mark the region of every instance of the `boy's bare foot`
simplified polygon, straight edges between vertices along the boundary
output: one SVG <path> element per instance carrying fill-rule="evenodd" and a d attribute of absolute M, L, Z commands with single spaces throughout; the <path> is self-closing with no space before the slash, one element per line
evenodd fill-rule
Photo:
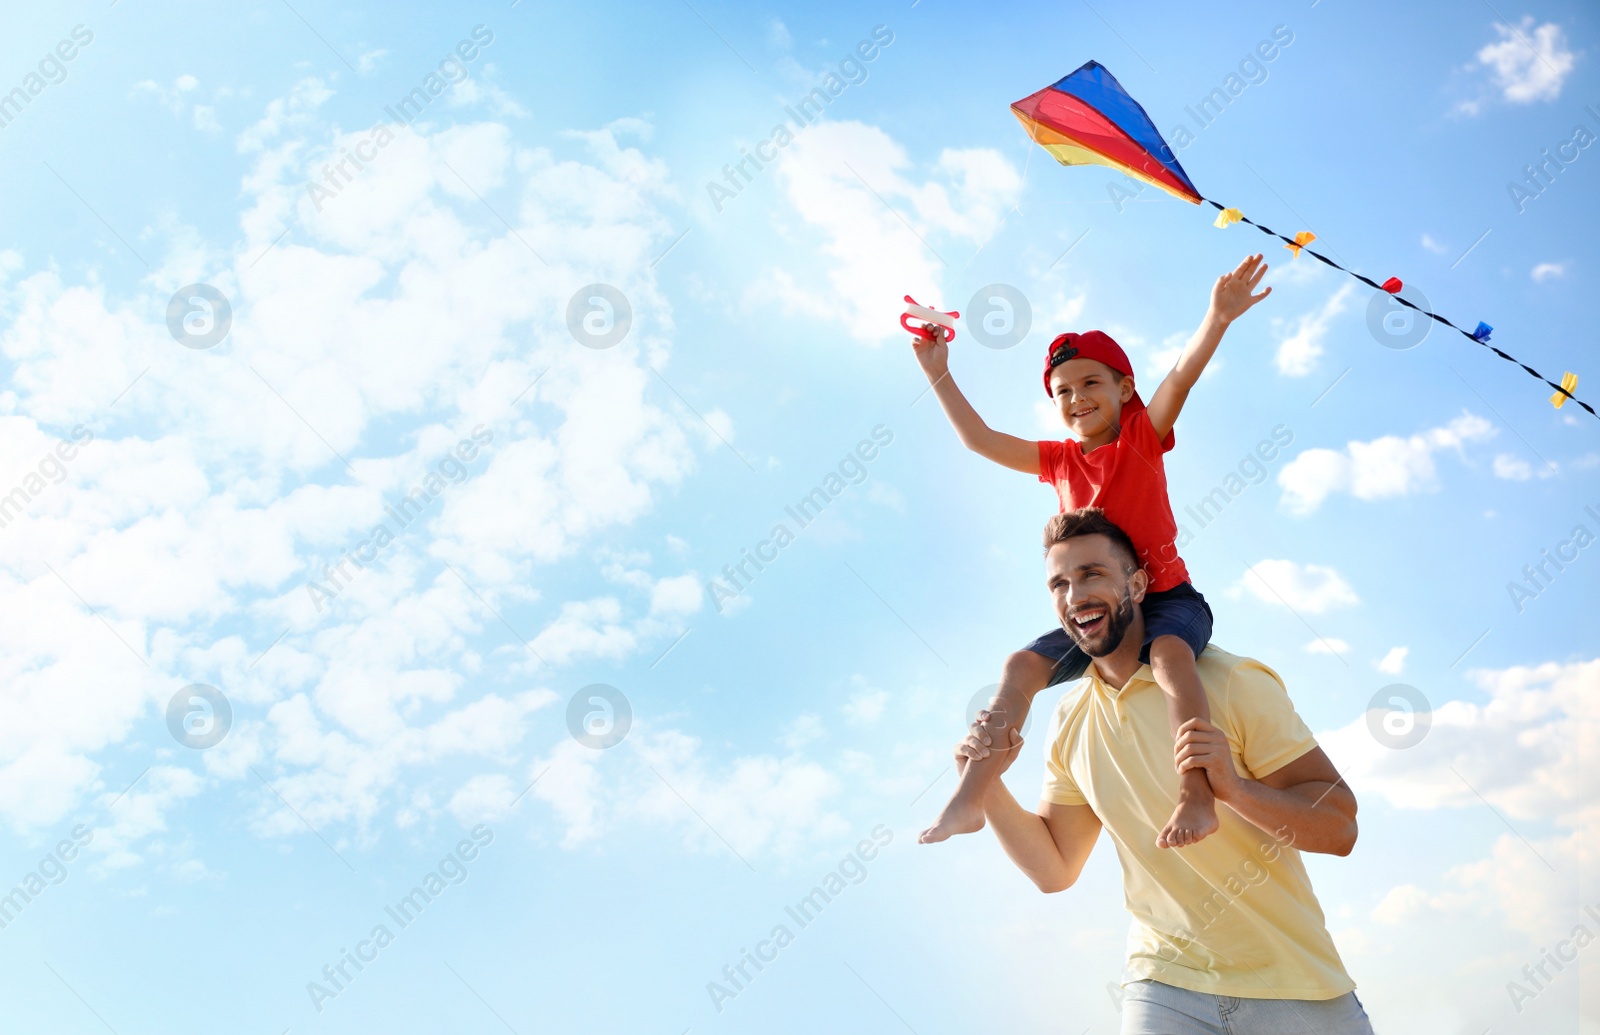
<path fill-rule="evenodd" d="M 1220 829 L 1213 802 L 1194 798 L 1182 798 L 1164 829 L 1158 835 L 1156 842 L 1158 848 L 1178 848 L 1195 844 Z"/>
<path fill-rule="evenodd" d="M 979 831 L 986 825 L 981 803 L 967 803 L 958 796 L 947 803 L 934 824 L 919 834 L 918 842 L 923 844 L 940 842 L 954 835 Z"/>

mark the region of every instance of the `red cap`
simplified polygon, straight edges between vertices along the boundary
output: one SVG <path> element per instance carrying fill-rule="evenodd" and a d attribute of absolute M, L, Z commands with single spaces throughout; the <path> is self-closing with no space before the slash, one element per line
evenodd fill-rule
<path fill-rule="evenodd" d="M 1055 366 L 1075 358 L 1084 358 L 1098 361 L 1125 376 L 1133 376 L 1132 367 L 1124 351 L 1110 336 L 1099 330 L 1091 330 L 1080 333 L 1064 333 L 1058 336 L 1050 343 L 1043 375 L 1044 386 L 1048 395 L 1053 398 L 1053 390 L 1050 383 L 1050 375 Z M 1142 400 L 1136 390 L 1126 407 L 1144 407 Z"/>

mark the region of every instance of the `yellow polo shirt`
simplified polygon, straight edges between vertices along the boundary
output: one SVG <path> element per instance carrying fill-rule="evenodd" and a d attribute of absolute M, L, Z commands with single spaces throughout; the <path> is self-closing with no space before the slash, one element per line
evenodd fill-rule
<path fill-rule="evenodd" d="M 1089 805 L 1116 846 L 1122 868 L 1126 907 L 1132 916 L 1124 981 L 1150 979 L 1193 991 L 1244 998 L 1331 999 L 1355 989 L 1334 946 L 1300 856 L 1288 831 L 1276 839 L 1218 802 L 1219 830 L 1198 844 L 1180 849 L 1157 849 L 1154 841 L 1175 807 L 1179 788 L 1165 697 L 1146 665 L 1119 691 L 1100 680 L 1093 667 L 1062 698 L 1053 715 L 1048 738 L 1044 801 L 1059 805 Z M 1262 778 L 1317 747 L 1311 732 L 1295 711 L 1280 677 L 1266 665 L 1210 647 L 1196 661 L 1214 724 L 1227 735 L 1236 769 L 1245 778 Z"/>

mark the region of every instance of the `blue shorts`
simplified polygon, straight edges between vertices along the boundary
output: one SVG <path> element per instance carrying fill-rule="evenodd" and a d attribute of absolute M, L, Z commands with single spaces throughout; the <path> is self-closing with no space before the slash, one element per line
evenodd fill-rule
<path fill-rule="evenodd" d="M 1141 604 L 1145 625 L 1145 633 L 1140 655 L 1141 662 L 1149 663 L 1149 644 L 1160 635 L 1174 635 L 1185 641 L 1197 657 L 1209 642 L 1213 629 L 1212 613 L 1202 595 L 1187 581 L 1165 591 L 1147 593 Z M 1092 660 L 1076 644 L 1064 628 L 1058 626 L 1027 645 L 1025 649 L 1057 661 L 1056 668 L 1047 686 L 1081 678 Z"/>

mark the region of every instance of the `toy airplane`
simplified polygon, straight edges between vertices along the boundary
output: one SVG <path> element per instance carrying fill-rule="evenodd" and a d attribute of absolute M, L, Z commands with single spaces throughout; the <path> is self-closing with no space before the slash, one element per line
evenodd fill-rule
<path fill-rule="evenodd" d="M 907 304 L 901 319 L 901 325 L 906 331 L 923 338 L 922 325 L 933 324 L 945 328 L 948 332 L 946 339 L 948 343 L 956 338 L 955 320 L 960 316 L 959 311 L 943 312 L 920 305 L 908 294 L 903 297 Z"/>

